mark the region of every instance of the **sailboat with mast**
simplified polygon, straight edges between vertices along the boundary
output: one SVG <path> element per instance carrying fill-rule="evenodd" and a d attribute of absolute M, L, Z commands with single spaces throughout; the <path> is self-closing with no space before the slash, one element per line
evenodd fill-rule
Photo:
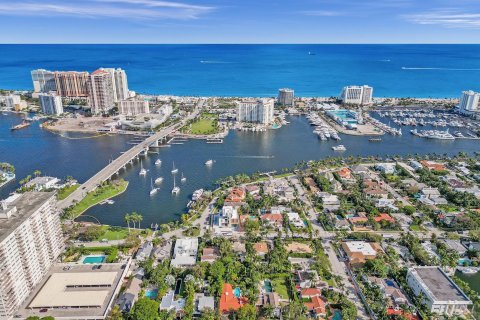
<path fill-rule="evenodd" d="M 181 177 L 181 181 L 182 183 L 186 182 L 187 178 L 183 175 L 183 173 L 182 171 Z"/>
<path fill-rule="evenodd" d="M 159 189 L 159 188 L 154 187 L 153 180 L 151 177 L 151 185 L 150 196 L 151 196 L 157 193 Z"/>
<path fill-rule="evenodd" d="M 172 174 L 174 174 L 178 173 L 178 168 L 175 168 L 174 161 L 173 164 L 173 169 L 171 171 Z"/>
<path fill-rule="evenodd" d="M 174 186 L 171 192 L 176 195 L 180 192 L 180 188 L 177 186 L 176 185 L 176 177 L 174 174 Z"/>

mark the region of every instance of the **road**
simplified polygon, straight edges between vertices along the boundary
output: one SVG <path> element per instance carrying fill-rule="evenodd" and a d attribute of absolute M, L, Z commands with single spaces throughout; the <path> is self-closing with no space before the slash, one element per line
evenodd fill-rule
<path fill-rule="evenodd" d="M 190 120 L 194 119 L 199 113 L 205 102 L 205 99 L 200 99 L 194 111 L 179 123 L 167 127 L 147 138 L 142 142 L 134 146 L 115 159 L 83 184 L 65 199 L 58 202 L 58 209 L 64 209 L 81 200 L 85 197 L 87 193 L 93 191 L 101 183 L 111 178 L 114 174 L 118 172 L 128 163 L 136 157 L 143 151 L 150 146 L 183 126 Z"/>

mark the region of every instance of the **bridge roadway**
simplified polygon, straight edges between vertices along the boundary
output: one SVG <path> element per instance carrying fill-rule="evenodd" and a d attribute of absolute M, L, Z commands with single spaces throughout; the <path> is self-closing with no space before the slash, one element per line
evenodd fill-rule
<path fill-rule="evenodd" d="M 150 146 L 156 146 L 157 142 L 183 126 L 190 120 L 195 118 L 199 113 L 205 101 L 204 99 L 200 99 L 193 113 L 188 116 L 179 123 L 167 127 L 145 139 L 144 141 L 134 146 L 122 154 L 93 176 L 84 183 L 64 200 L 59 201 L 57 207 L 60 209 L 64 209 L 83 199 L 87 193 L 92 191 L 99 186 L 102 182 L 106 181 L 123 169 L 124 169 L 127 164 L 131 162 L 143 152 L 147 152 Z"/>

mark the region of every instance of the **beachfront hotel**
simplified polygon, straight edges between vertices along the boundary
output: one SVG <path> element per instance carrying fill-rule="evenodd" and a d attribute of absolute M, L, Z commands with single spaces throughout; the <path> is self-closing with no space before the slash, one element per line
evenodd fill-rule
<path fill-rule="evenodd" d="M 344 87 L 342 91 L 340 96 L 340 100 L 345 104 L 368 105 L 372 103 L 373 89 L 372 87 L 365 85 L 363 86 L 348 86 Z"/>
<path fill-rule="evenodd" d="M 274 120 L 274 99 L 259 99 L 255 100 L 249 100 L 241 101 L 237 102 L 237 122 L 243 122 L 260 123 L 266 125 L 271 124 Z"/>
<path fill-rule="evenodd" d="M 112 79 L 114 100 L 116 102 L 127 99 L 129 97 L 129 93 L 127 77 L 125 71 L 120 68 L 115 69 L 113 68 L 101 68 L 101 70 L 104 70 L 111 74 Z"/>
<path fill-rule="evenodd" d="M 8 319 L 13 317 L 20 306 L 29 296 L 35 288 L 39 284 L 61 252 L 64 245 L 61 228 L 60 219 L 55 209 L 55 192 L 28 192 L 23 194 L 16 194 L 1 202 L 0 213 L 0 270 L 1 274 L 0 281 L 0 319 Z"/>
<path fill-rule="evenodd" d="M 459 111 L 463 113 L 467 113 L 471 112 L 478 111 L 478 108 L 480 100 L 480 93 L 475 92 L 471 90 L 467 91 L 463 91 L 460 100 L 459 107 Z"/>
<path fill-rule="evenodd" d="M 40 93 L 39 96 L 39 100 L 42 112 L 43 113 L 47 115 L 61 115 L 63 112 L 63 106 L 61 97 L 57 95 L 54 93 Z"/>
<path fill-rule="evenodd" d="M 114 86 L 113 79 L 111 73 L 103 69 L 98 69 L 91 74 L 90 73 L 88 84 L 88 93 L 89 104 L 91 108 L 91 112 L 94 114 L 105 112 L 109 110 L 114 107 Z"/>
<path fill-rule="evenodd" d="M 59 96 L 64 97 L 88 97 L 88 79 L 89 75 L 88 72 L 66 71 L 55 72 L 55 77 L 56 91 Z"/>
<path fill-rule="evenodd" d="M 36 70 L 32 70 L 31 73 L 34 91 L 35 93 L 39 93 L 41 92 L 46 93 L 52 91 L 56 91 L 55 73 L 54 72 L 43 69 L 38 69 Z"/>
<path fill-rule="evenodd" d="M 278 99 L 278 103 L 283 106 L 294 106 L 294 90 L 287 88 L 281 88 L 283 89 L 279 89 Z"/>
<path fill-rule="evenodd" d="M 139 114 L 146 114 L 150 113 L 149 102 L 148 100 L 138 99 L 134 98 L 130 98 L 132 99 L 121 100 L 119 104 L 119 113 L 123 115 L 131 116 L 135 116 Z"/>

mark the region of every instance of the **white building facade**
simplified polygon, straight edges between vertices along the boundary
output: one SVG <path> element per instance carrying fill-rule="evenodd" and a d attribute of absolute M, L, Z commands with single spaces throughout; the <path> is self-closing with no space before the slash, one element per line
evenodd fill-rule
<path fill-rule="evenodd" d="M 32 80 L 33 84 L 34 92 L 38 93 L 42 92 L 47 93 L 45 92 L 56 91 L 55 74 L 53 71 L 51 71 L 43 69 L 38 69 L 36 70 L 32 70 L 31 73 Z"/>
<path fill-rule="evenodd" d="M 475 92 L 471 90 L 467 91 L 463 91 L 462 94 L 459 105 L 459 109 L 461 113 L 466 113 L 474 111 L 478 111 L 479 104 L 480 100 L 480 93 Z"/>
<path fill-rule="evenodd" d="M 59 96 L 53 93 L 43 93 L 39 94 L 39 100 L 41 108 L 43 113 L 49 115 L 60 115 L 64 112 L 63 107 L 62 98 Z"/>
<path fill-rule="evenodd" d="M 144 100 L 132 98 L 132 99 L 125 100 L 121 100 L 119 104 L 119 113 L 123 115 L 132 116 L 138 115 L 139 114 L 143 114 L 150 113 L 149 102 L 148 100 Z"/>
<path fill-rule="evenodd" d="M 237 122 L 243 122 L 260 123 L 266 125 L 271 124 L 274 120 L 274 99 L 259 99 L 257 100 L 251 100 L 241 101 L 237 102 Z"/>
<path fill-rule="evenodd" d="M 103 69 L 99 69 L 90 74 L 88 83 L 89 101 L 92 113 L 95 114 L 106 112 L 114 107 L 114 85 L 113 80 L 111 73 Z"/>
<path fill-rule="evenodd" d="M 368 105 L 372 103 L 373 93 L 373 88 L 369 86 L 366 85 L 362 86 L 348 86 L 344 87 L 340 96 L 340 101 L 341 99 L 343 103 L 347 104 Z"/>
<path fill-rule="evenodd" d="M 64 246 L 59 215 L 55 212 L 55 193 L 39 192 L 26 192 L 10 202 L 3 201 L 0 210 L 0 268 L 1 272 L 0 283 L 0 319 L 8 319 L 14 316 L 16 311 L 46 274 L 61 252 Z"/>
<path fill-rule="evenodd" d="M 278 99 L 278 103 L 283 106 L 294 106 L 294 90 L 287 88 L 281 88 L 283 89 L 279 89 Z"/>

